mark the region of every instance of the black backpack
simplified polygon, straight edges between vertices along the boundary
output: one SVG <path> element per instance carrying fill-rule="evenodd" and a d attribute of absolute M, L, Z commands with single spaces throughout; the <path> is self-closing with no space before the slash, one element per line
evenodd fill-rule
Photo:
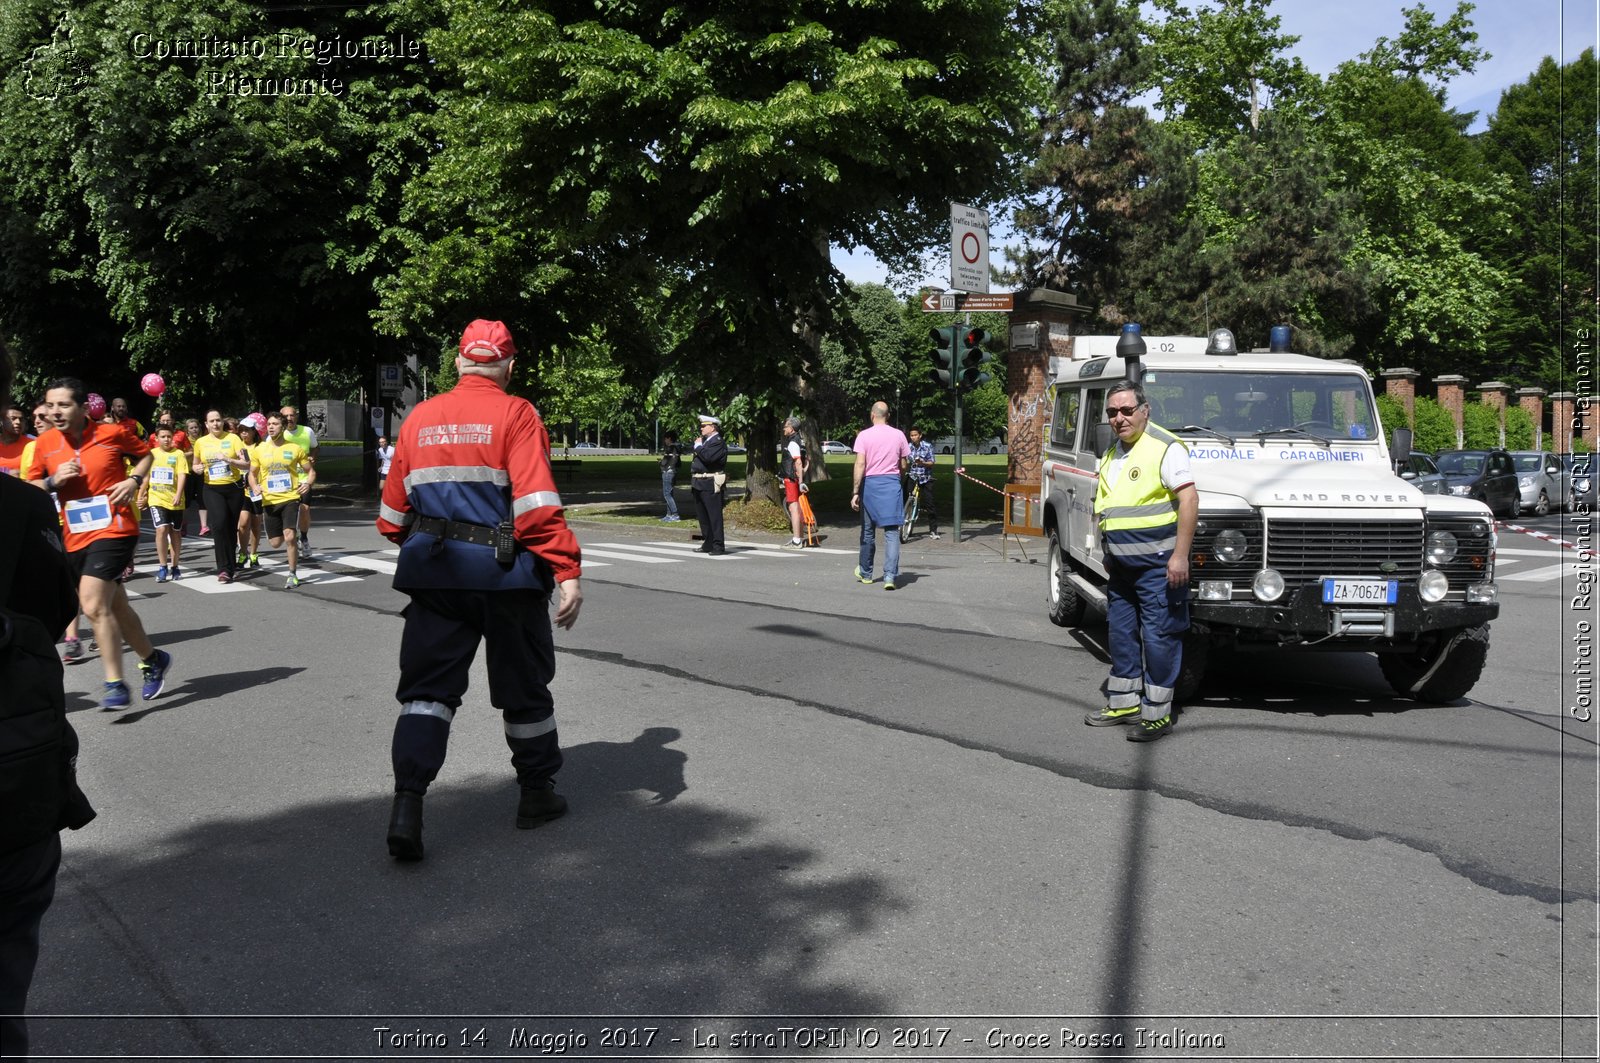
<path fill-rule="evenodd" d="M 15 500 L 0 508 L 0 810 L 0 854 L 9 853 L 40 841 L 66 826 L 77 830 L 96 815 L 76 783 L 77 737 L 66 718 L 63 680 L 64 671 L 52 635 L 38 618 L 5 607 L 22 554 L 25 518 Z"/>

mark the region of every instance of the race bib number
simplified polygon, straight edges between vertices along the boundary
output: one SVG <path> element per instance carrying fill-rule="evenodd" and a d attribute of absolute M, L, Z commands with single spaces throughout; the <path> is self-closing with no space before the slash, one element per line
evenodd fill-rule
<path fill-rule="evenodd" d="M 174 470 L 169 466 L 156 466 L 151 471 L 151 485 L 171 486 L 175 484 Z"/>
<path fill-rule="evenodd" d="M 284 494 L 293 491 L 293 486 L 291 474 L 287 472 L 269 472 L 266 482 L 267 491 L 274 494 Z"/>
<path fill-rule="evenodd" d="M 227 461 L 218 459 L 208 463 L 208 474 L 213 481 L 230 479 L 232 467 Z"/>
<path fill-rule="evenodd" d="M 65 502 L 64 517 L 69 530 L 76 533 L 88 533 L 109 527 L 113 519 L 113 511 L 107 495 L 97 495 L 92 497 Z"/>

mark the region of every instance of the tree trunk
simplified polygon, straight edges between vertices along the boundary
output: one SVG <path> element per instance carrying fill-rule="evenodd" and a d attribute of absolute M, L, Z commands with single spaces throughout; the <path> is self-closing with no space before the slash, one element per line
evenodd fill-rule
<path fill-rule="evenodd" d="M 782 499 L 776 456 L 779 433 L 771 416 L 758 419 L 746 434 L 746 490 L 750 499 L 760 499 L 781 505 Z"/>

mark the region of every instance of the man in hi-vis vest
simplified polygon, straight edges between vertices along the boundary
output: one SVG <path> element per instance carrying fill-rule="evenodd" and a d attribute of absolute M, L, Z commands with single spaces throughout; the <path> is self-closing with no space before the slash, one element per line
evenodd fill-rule
<path fill-rule="evenodd" d="M 1188 629 L 1189 560 L 1199 506 L 1185 443 L 1150 420 L 1149 404 L 1142 386 L 1131 381 L 1113 385 L 1106 398 L 1106 413 L 1118 439 L 1100 461 L 1094 510 L 1100 525 L 1109 582 L 1107 593 L 1111 667 L 1106 686 L 1107 707 L 1084 718 L 1090 726 L 1137 724 L 1127 739 L 1147 743 L 1168 735 L 1173 728 L 1172 703 L 1181 665 L 1183 632 Z"/>

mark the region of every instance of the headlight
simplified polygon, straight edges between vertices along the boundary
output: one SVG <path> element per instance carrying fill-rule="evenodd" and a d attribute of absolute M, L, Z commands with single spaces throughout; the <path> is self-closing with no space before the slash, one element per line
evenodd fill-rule
<path fill-rule="evenodd" d="M 1519 486 L 1523 489 L 1528 489 L 1532 487 L 1533 483 L 1532 477 L 1529 476 L 1519 477 Z"/>
<path fill-rule="evenodd" d="M 1257 573 L 1253 580 L 1252 589 L 1258 600 L 1265 602 L 1272 602 L 1278 600 L 1284 592 L 1285 584 L 1282 575 L 1271 569 L 1263 569 Z"/>
<path fill-rule="evenodd" d="M 1429 563 L 1439 567 L 1446 564 L 1456 556 L 1458 545 L 1456 537 L 1448 531 L 1435 531 L 1428 535 L 1426 541 L 1426 558 Z"/>
<path fill-rule="evenodd" d="M 1419 581 L 1419 593 L 1422 600 L 1426 602 L 1437 602 L 1444 598 L 1448 590 L 1448 580 L 1444 573 L 1436 569 L 1429 569 L 1423 573 Z"/>
<path fill-rule="evenodd" d="M 1225 562 L 1237 562 L 1243 560 L 1246 556 L 1248 545 L 1245 535 L 1237 529 L 1228 529 L 1219 533 L 1214 540 L 1213 549 L 1217 560 Z"/>
<path fill-rule="evenodd" d="M 1448 486 L 1448 490 L 1451 495 L 1462 496 L 1466 496 L 1470 494 L 1471 489 L 1470 485 L 1461 484 L 1461 485 L 1452 484 Z"/>

